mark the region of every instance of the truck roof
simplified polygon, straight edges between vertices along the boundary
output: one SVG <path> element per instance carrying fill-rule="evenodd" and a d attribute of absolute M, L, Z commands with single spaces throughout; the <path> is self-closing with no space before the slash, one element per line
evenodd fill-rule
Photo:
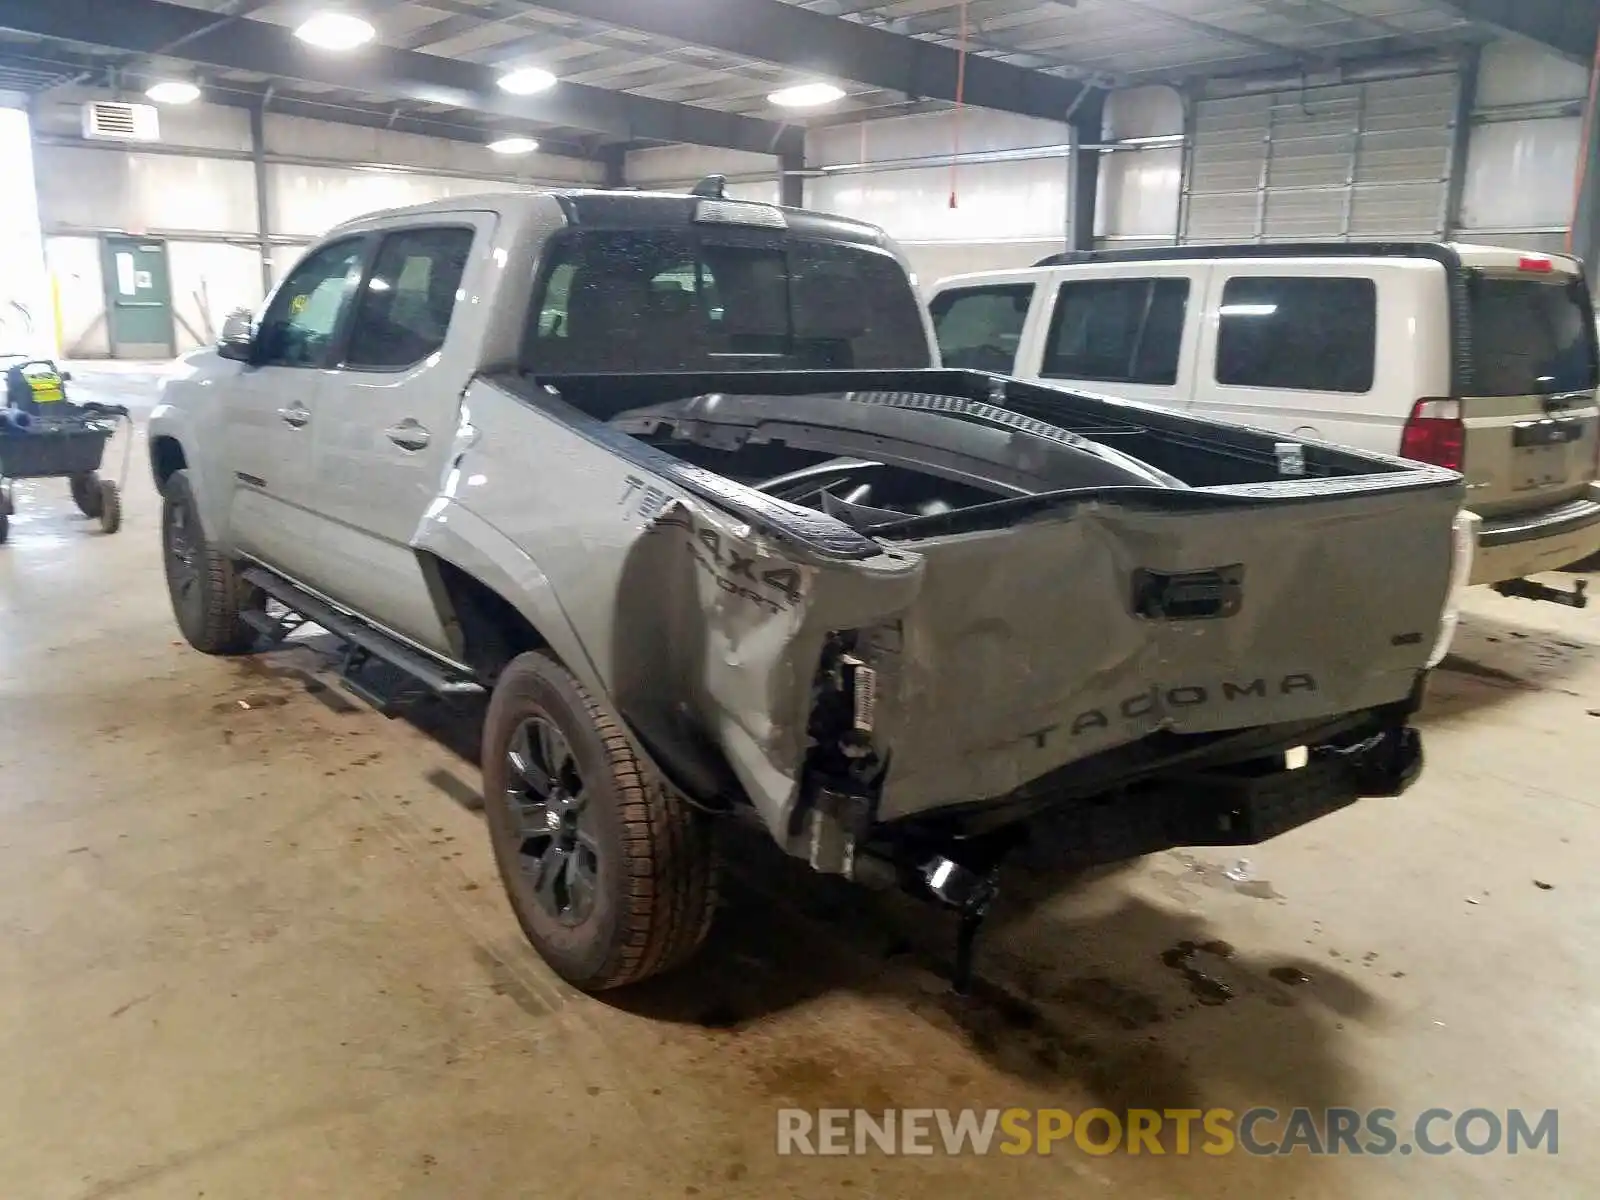
<path fill-rule="evenodd" d="M 553 198 L 565 210 L 570 224 L 597 228 L 688 227 L 695 223 L 696 210 L 707 199 L 682 193 L 586 189 L 543 188 L 458 196 L 369 213 L 338 225 L 337 232 L 352 231 L 406 217 L 471 212 L 490 212 L 512 221 L 531 218 L 542 204 Z M 886 244 L 886 234 L 877 226 L 850 218 L 728 197 L 725 203 L 750 205 L 782 212 L 790 230 L 807 237 L 878 246 Z"/>
<path fill-rule="evenodd" d="M 1069 252 L 1050 255 L 1033 265 L 1039 268 L 1072 265 L 1231 259 L 1321 258 L 1419 258 L 1469 266 L 1515 266 L 1526 257 L 1547 258 L 1576 274 L 1582 268 L 1573 256 L 1465 243 L 1428 241 L 1355 241 L 1337 242 L 1226 243 Z"/>

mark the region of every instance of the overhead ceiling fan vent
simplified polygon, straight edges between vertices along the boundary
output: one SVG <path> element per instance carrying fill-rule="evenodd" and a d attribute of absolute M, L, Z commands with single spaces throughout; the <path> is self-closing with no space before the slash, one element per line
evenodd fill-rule
<path fill-rule="evenodd" d="M 82 109 L 83 137 L 90 139 L 133 141 L 153 141 L 159 138 L 158 110 L 153 105 L 112 101 L 96 101 L 85 104 Z"/>

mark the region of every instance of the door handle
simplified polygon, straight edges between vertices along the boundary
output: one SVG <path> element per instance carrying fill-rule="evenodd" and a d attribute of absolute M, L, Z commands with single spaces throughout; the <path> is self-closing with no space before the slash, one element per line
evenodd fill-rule
<path fill-rule="evenodd" d="M 431 437 L 428 430 L 412 418 L 408 418 L 385 430 L 385 434 L 391 442 L 408 451 L 417 451 L 423 449 L 430 443 Z"/>
<path fill-rule="evenodd" d="M 309 409 L 299 406 L 281 408 L 277 410 L 279 416 L 287 424 L 296 428 L 302 427 L 309 423 L 311 415 Z"/>

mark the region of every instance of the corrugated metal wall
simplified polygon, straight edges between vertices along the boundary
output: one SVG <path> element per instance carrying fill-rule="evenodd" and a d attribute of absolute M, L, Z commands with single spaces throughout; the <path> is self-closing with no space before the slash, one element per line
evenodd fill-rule
<path fill-rule="evenodd" d="M 1189 243 L 1439 237 L 1445 233 L 1452 141 L 1461 79 L 1455 72 L 1196 101 L 1180 236 Z"/>

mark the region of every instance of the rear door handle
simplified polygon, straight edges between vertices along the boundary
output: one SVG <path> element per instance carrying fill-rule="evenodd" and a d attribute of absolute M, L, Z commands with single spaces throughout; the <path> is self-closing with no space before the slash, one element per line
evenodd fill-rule
<path fill-rule="evenodd" d="M 311 414 L 309 410 L 300 406 L 278 408 L 277 412 L 281 419 L 290 426 L 297 428 L 302 427 L 309 423 Z"/>
<path fill-rule="evenodd" d="M 385 430 L 386 435 L 394 444 L 408 451 L 417 451 L 426 447 L 431 439 L 430 432 L 413 418 L 408 418 Z"/>

